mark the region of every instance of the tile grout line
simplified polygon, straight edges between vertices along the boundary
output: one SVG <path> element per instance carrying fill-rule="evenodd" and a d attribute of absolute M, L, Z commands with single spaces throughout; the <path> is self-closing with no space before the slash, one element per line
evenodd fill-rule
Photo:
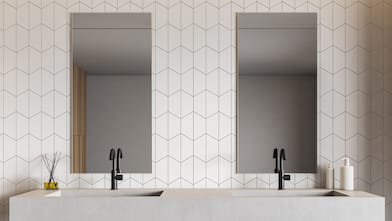
<path fill-rule="evenodd" d="M 3 1 L 2 8 L 2 13 L 1 15 L 3 23 L 2 26 L 2 52 L 2 63 L 3 61 L 2 70 L 3 81 L 2 84 L 2 88 L 3 94 L 2 92 L 2 97 L 3 103 L 5 98 L 4 90 L 5 84 L 4 79 L 5 65 L 5 55 L 4 57 L 5 51 L 5 44 L 4 40 L 5 36 L 5 21 L 4 23 L 5 14 L 4 16 L 5 8 L 4 10 L 5 5 Z M 3 121 L 2 126 L 2 160 L 2 166 L 3 164 L 2 171 L 3 177 L 1 177 L 1 191 L 2 196 L 0 199 L 0 206 L 2 210 L 5 210 L 4 199 L 5 201 L 4 192 L 5 188 L 4 181 L 4 171 L 5 173 L 4 166 L 4 159 L 5 149 L 4 144 L 5 146 L 4 137 L 4 131 L 5 127 Z M 5 107 L 6 106 L 2 105 L 2 118 L 4 122 L 4 115 Z M 0 217 L 5 217 L 5 214 L 0 214 Z"/>
<path fill-rule="evenodd" d="M 359 50 L 360 46 L 359 44 L 360 34 L 360 30 L 359 17 L 360 9 L 359 11 L 360 4 L 361 3 L 357 2 L 357 30 L 356 28 L 357 34 L 357 41 L 358 41 L 356 45 L 358 51 L 357 58 L 357 68 L 356 72 L 357 78 L 357 84 L 358 84 L 357 88 L 358 92 L 357 97 L 357 112 L 358 120 L 359 122 L 360 115 L 360 107 L 359 103 L 360 97 L 360 89 L 359 91 L 360 86 L 360 82 L 359 63 Z M 356 177 L 354 172 L 354 187 L 355 185 L 358 189 L 358 185 L 359 181 L 357 182 L 357 186 L 355 182 Z M 359 123 L 357 125 L 357 132 L 359 136 L 360 134 L 359 135 L 360 128 Z M 360 173 L 360 169 L 358 167 L 358 174 Z M 359 166 L 359 161 L 358 164 Z"/>
<path fill-rule="evenodd" d="M 157 33 L 156 29 L 154 32 L 155 36 L 155 44 L 154 48 L 155 54 L 154 52 L 155 60 L 154 58 L 155 62 L 154 67 L 155 67 L 154 74 L 155 78 L 154 85 L 154 98 L 155 96 L 154 103 L 155 101 L 154 110 L 155 108 L 154 115 L 155 115 L 154 120 L 155 121 L 154 126 L 154 132 L 155 146 L 154 157 L 155 165 L 154 163 L 155 170 L 156 172 L 156 159 L 157 153 L 156 155 L 157 149 L 157 131 L 156 127 L 157 117 L 156 119 L 157 113 L 157 104 L 156 100 L 157 90 L 156 92 L 157 84 L 157 66 L 156 62 L 157 56 L 156 57 L 157 52 L 156 37 Z M 156 24 L 156 15 L 155 17 L 155 26 Z M 156 5 L 155 7 L 155 12 L 156 10 Z M 131 3 L 130 6 L 131 8 Z M 143 181 L 142 182 L 143 184 Z"/>
<path fill-rule="evenodd" d="M 40 112 L 40 119 L 41 123 L 40 128 L 40 151 L 41 153 L 39 157 L 43 156 L 42 155 L 42 138 L 43 128 L 42 130 L 43 124 L 43 111 L 42 113 L 43 107 L 43 101 L 42 103 L 43 97 L 43 73 L 42 75 L 43 67 L 43 55 L 42 57 L 43 51 L 43 46 L 42 48 L 43 40 L 43 15 L 42 4 L 42 0 L 41 1 L 41 9 L 40 7 L 41 13 L 41 23 L 40 21 L 41 27 L 40 26 L 41 32 L 41 39 L 40 44 L 41 48 L 40 53 L 41 58 L 40 61 L 41 62 L 40 69 L 40 79 L 41 83 L 40 92 L 40 98 L 41 102 L 40 107 L 41 105 Z M 43 183 L 42 180 L 43 180 L 42 161 L 40 163 L 40 178 L 39 183 L 41 187 Z"/>
<path fill-rule="evenodd" d="M 205 63 L 204 64 L 205 71 L 204 75 L 205 79 L 205 91 L 204 89 L 205 94 L 205 98 L 204 100 L 205 104 L 204 109 L 205 107 L 205 118 L 204 116 L 205 122 L 205 132 L 204 130 L 205 136 L 205 186 L 207 189 L 208 185 L 208 163 L 209 165 L 207 152 L 208 147 L 207 142 L 208 119 L 207 112 L 207 89 L 208 85 L 207 76 L 208 76 L 207 71 L 207 27 L 207 2 L 205 2 L 205 26 L 203 30 L 204 32 L 204 50 L 205 54 L 204 59 Z"/>
<path fill-rule="evenodd" d="M 179 105 L 180 113 L 180 134 L 182 134 L 183 126 L 182 127 L 183 117 L 183 93 L 186 93 L 183 89 L 183 75 L 184 75 L 182 54 L 184 47 L 183 42 L 183 38 L 182 36 L 184 31 L 183 24 L 183 8 L 185 3 L 181 0 L 178 4 L 179 4 L 180 14 L 180 20 L 179 18 L 180 24 L 179 23 L 180 28 L 180 32 L 179 30 L 180 35 L 180 39 L 179 43 L 180 43 L 179 49 L 180 53 L 179 59 L 180 63 L 179 69 L 180 69 L 180 107 Z M 193 189 L 195 185 L 194 182 L 194 176 L 195 172 L 194 165 L 194 149 L 193 142 L 192 143 L 192 156 L 191 154 L 192 160 L 192 187 Z M 182 136 L 180 136 L 181 150 L 183 146 L 182 140 L 183 142 Z M 194 119 L 192 119 L 192 131 L 194 131 Z M 192 134 L 192 142 L 193 140 L 194 141 L 193 137 L 194 137 Z M 189 158 L 189 156 L 186 160 L 186 162 Z M 190 114 L 191 113 L 187 113 L 186 115 Z M 192 97 L 193 99 L 193 95 L 192 93 Z M 192 111 L 192 115 L 193 117 L 193 113 Z M 182 169 L 182 164 L 181 167 Z"/>
<path fill-rule="evenodd" d="M 15 44 L 16 56 L 16 60 L 15 67 L 13 68 L 15 71 L 15 83 L 14 81 L 15 87 L 15 91 L 13 95 L 13 96 L 15 100 L 15 109 L 14 109 L 12 114 L 15 114 L 15 122 L 14 122 L 17 126 L 18 119 L 18 104 L 17 100 L 18 96 L 18 83 L 17 85 L 18 79 L 18 71 L 19 73 L 18 66 L 18 59 L 19 53 L 18 46 L 18 40 L 16 40 Z M 14 155 L 9 159 L 6 161 L 12 160 L 13 157 L 15 160 L 15 165 L 14 163 L 15 169 L 15 175 L 14 180 L 10 180 L 13 184 L 15 189 L 14 190 L 15 195 L 18 191 L 17 185 L 18 175 L 17 171 L 18 171 L 17 161 L 17 157 L 18 147 L 17 140 L 18 134 L 17 127 L 16 125 L 15 128 L 15 136 L 12 138 L 15 143 L 15 155 Z M 19 24 L 18 13 L 18 0 L 16 0 L 15 17 L 15 39 L 18 39 L 18 28 Z M 8 205 L 9 207 L 9 202 Z"/>
<path fill-rule="evenodd" d="M 230 139 L 230 150 L 231 148 L 230 155 L 230 178 L 231 176 L 230 183 L 230 187 L 233 188 L 233 163 L 233 155 L 232 151 L 233 145 L 233 137 L 231 134 Z M 230 133 L 234 132 L 233 131 L 233 109 L 232 111 L 233 105 L 233 94 L 234 93 L 230 92 Z M 230 58 L 232 63 L 233 61 L 233 53 L 232 49 L 233 35 L 233 24 L 232 19 L 230 19 Z M 231 71 L 230 78 L 230 90 L 233 90 L 232 85 L 233 87 L 233 74 L 232 76 L 233 70 L 233 64 L 231 64 L 230 67 L 230 73 Z M 233 14 L 232 9 L 232 2 L 230 5 L 230 18 L 232 18 Z M 234 63 L 235 65 L 236 63 L 236 59 Z M 257 2 L 256 5 L 257 7 Z"/>
<path fill-rule="evenodd" d="M 30 103 L 31 99 L 30 94 L 30 75 L 31 75 L 30 71 L 31 66 L 30 65 L 30 55 L 31 57 L 30 50 L 30 41 L 31 23 L 29 18 L 28 22 L 28 46 L 29 44 L 28 53 L 28 71 L 27 80 L 28 88 L 27 86 L 28 104 L 28 112 L 27 114 L 28 118 L 27 122 L 28 130 L 27 135 L 28 133 L 27 142 L 27 152 L 28 156 L 26 157 L 28 162 L 27 163 L 28 167 L 27 168 L 27 172 L 28 176 L 27 181 L 28 188 L 26 189 L 30 190 L 30 178 L 28 177 L 31 177 L 30 172 L 31 172 L 30 169 L 29 162 L 30 162 L 29 158 L 30 154 L 30 124 L 31 108 Z M 31 8 L 30 7 L 30 3 L 28 3 L 28 16 L 30 19 L 31 14 L 30 13 Z"/>
<path fill-rule="evenodd" d="M 193 149 L 193 170 L 195 171 L 195 166 L 194 162 L 195 156 L 195 110 L 195 71 L 194 54 L 195 50 L 194 46 L 194 42 L 195 30 L 194 31 L 195 23 L 195 4 L 193 0 L 192 5 L 192 111 L 193 117 L 192 115 L 193 121 L 193 143 L 192 141 Z M 193 174 L 193 187 L 195 187 L 195 172 Z"/>
<path fill-rule="evenodd" d="M 220 137 L 220 128 L 221 124 L 220 119 L 220 72 L 221 74 L 220 65 L 220 60 L 221 56 L 220 47 L 220 6 L 220 0 L 218 0 L 218 25 L 217 23 L 218 32 L 218 74 L 217 72 L 218 76 L 218 110 L 217 114 L 218 120 L 218 131 L 217 135 L 218 143 L 218 182 L 218 188 L 221 187 L 220 178 L 220 170 L 221 166 L 220 157 L 221 156 L 220 153 L 221 144 Z"/>
<path fill-rule="evenodd" d="M 53 105 L 53 109 L 52 113 L 53 119 L 53 127 L 52 136 L 53 142 L 52 140 L 53 145 L 52 148 L 54 153 L 56 150 L 55 146 L 56 146 L 55 140 L 56 134 L 56 104 L 56 93 L 55 84 L 56 68 L 57 64 L 56 57 L 56 25 L 55 20 L 56 10 L 56 2 L 54 2 L 53 5 L 53 46 L 52 44 L 53 50 L 53 66 L 52 71 L 53 80 L 52 78 L 53 88 Z M 79 189 L 80 187 L 80 178 L 79 180 Z"/>

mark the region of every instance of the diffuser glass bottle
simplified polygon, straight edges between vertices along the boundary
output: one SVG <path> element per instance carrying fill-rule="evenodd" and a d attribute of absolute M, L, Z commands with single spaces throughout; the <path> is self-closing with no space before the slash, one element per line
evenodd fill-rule
<path fill-rule="evenodd" d="M 49 175 L 49 180 L 46 182 L 44 182 L 44 189 L 49 190 L 54 190 L 58 189 L 58 183 L 55 181 L 54 176 L 55 171 L 61 156 L 61 153 L 55 152 L 52 158 L 48 157 L 48 155 L 46 154 L 42 155 L 42 159 L 48 171 Z"/>

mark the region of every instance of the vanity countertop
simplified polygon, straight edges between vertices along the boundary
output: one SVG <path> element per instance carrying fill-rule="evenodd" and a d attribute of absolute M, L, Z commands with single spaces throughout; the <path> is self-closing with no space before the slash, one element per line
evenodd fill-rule
<path fill-rule="evenodd" d="M 244 197 L 268 197 L 272 198 L 277 197 L 297 197 L 301 198 L 306 197 L 320 197 L 333 196 L 337 197 L 341 196 L 359 198 L 378 198 L 382 199 L 383 197 L 370 193 L 362 191 L 331 190 L 327 189 L 288 189 L 284 190 L 264 189 L 121 189 L 117 190 L 101 189 L 72 189 L 46 190 L 40 189 L 13 196 L 12 198 L 45 197 L 126 197 L 159 197 L 160 199 L 171 198 L 221 198 Z M 334 193 L 337 195 L 329 195 Z"/>
<path fill-rule="evenodd" d="M 106 189 L 63 189 L 54 191 L 36 190 L 15 196 L 10 198 L 10 221 L 52 221 L 52 217 L 56 217 L 56 221 L 81 220 L 96 220 L 100 221 L 115 220 L 119 221 L 140 220 L 156 221 L 161 220 L 184 221 L 216 220 L 233 221 L 257 221 L 261 220 L 276 221 L 286 220 L 295 221 L 311 220 L 316 221 L 345 221 L 349 220 L 364 221 L 385 221 L 385 198 L 369 193 L 360 191 L 349 191 L 318 189 L 273 190 L 255 189 L 122 189 L 113 191 Z"/>

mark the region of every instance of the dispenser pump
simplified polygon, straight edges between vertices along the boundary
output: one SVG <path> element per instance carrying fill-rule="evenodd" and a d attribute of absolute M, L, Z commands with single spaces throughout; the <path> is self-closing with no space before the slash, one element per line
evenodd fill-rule
<path fill-rule="evenodd" d="M 348 158 L 344 158 L 344 166 L 350 166 L 350 159 Z"/>

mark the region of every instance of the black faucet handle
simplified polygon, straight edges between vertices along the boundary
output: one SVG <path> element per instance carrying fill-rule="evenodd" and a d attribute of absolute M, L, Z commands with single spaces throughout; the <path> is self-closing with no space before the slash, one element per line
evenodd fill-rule
<path fill-rule="evenodd" d="M 123 175 L 121 174 L 117 174 L 115 177 L 116 180 L 123 180 Z"/>
<path fill-rule="evenodd" d="M 285 175 L 281 178 L 283 178 L 283 180 L 291 180 L 291 176 L 289 175 Z"/>

